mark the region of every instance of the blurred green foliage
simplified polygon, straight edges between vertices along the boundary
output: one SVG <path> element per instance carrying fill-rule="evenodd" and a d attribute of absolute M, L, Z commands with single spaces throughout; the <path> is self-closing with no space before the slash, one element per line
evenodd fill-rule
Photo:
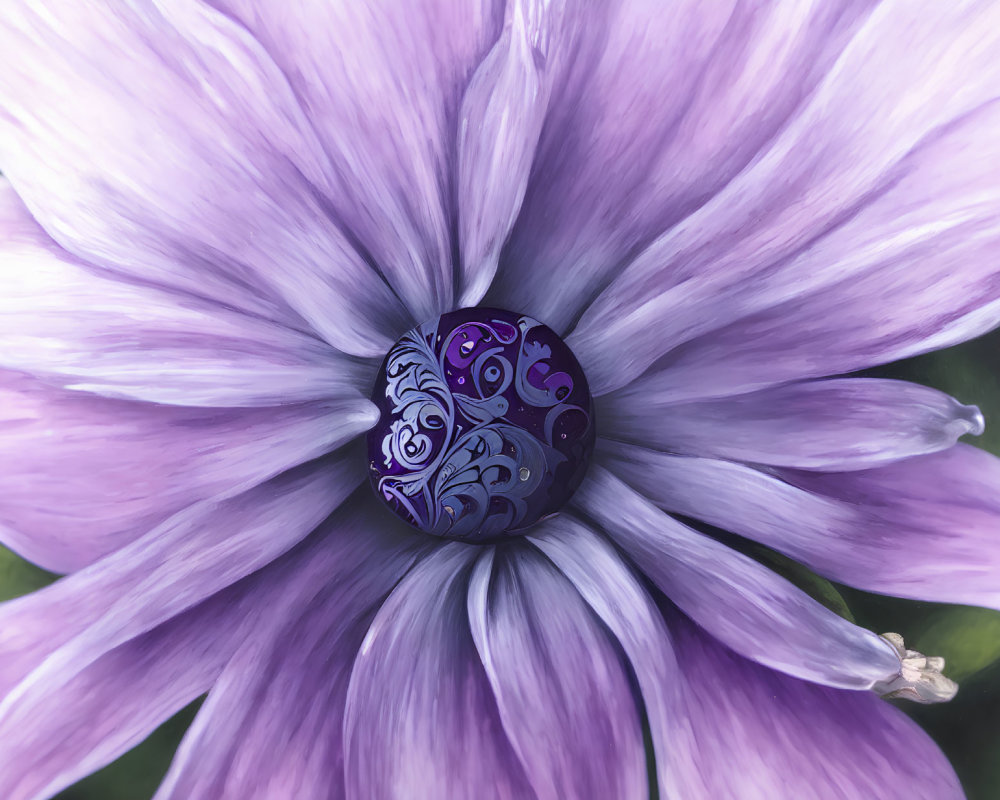
<path fill-rule="evenodd" d="M 5 601 L 32 592 L 45 586 L 57 577 L 24 560 L 4 547 L 0 546 L 0 602 Z"/>
<path fill-rule="evenodd" d="M 754 548 L 754 555 L 833 610 L 863 626 L 879 632 L 894 631 L 901 633 L 909 646 L 928 654 L 945 656 L 947 675 L 960 682 L 960 693 L 951 703 L 932 706 L 897 703 L 932 735 L 952 761 L 971 800 L 996 800 L 1000 795 L 1000 611 L 909 601 L 868 594 L 829 582 L 787 558 L 766 549 Z M 1000 331 L 960 346 L 869 371 L 869 375 L 911 380 L 941 389 L 965 403 L 975 403 L 982 408 L 988 425 L 985 435 L 971 442 L 1000 456 Z M 122 758 L 62 793 L 59 800 L 140 800 L 151 797 L 168 767 L 172 754 L 197 710 L 196 702 L 162 725 L 147 740 Z M 54 577 L 0 547 L 0 601 L 39 589 L 52 581 Z"/>

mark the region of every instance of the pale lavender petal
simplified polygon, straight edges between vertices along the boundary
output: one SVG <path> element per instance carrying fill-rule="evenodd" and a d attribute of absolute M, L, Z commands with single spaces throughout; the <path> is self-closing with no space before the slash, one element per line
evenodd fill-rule
<path fill-rule="evenodd" d="M 503 34 L 473 76 L 462 104 L 458 144 L 458 211 L 461 264 L 458 306 L 474 306 L 481 300 L 496 272 L 499 256 L 520 209 L 548 103 L 553 71 L 549 49 L 558 15 L 556 7 L 525 0 L 509 0 Z"/>
<path fill-rule="evenodd" d="M 120 548 L 194 502 L 237 495 L 287 469 L 327 453 L 365 430 L 377 414 L 367 401 L 334 401 L 256 409 L 200 409 L 129 402 L 48 387 L 25 375 L 0 371 L 0 463 L 17 464 L 17 469 L 0 469 L 0 542 L 35 563 L 55 572 L 73 572 Z"/>
<path fill-rule="evenodd" d="M 34 221 L 8 183 L 0 177 L 0 367 L 24 371 L 69 388 L 160 403 L 209 406 L 258 406 L 321 400 L 332 396 L 357 395 L 361 377 L 348 359 L 312 337 L 266 321 L 235 312 L 188 295 L 124 281 L 89 267 L 54 243 Z"/>
<path fill-rule="evenodd" d="M 461 98 L 473 72 L 500 35 L 504 4 L 490 0 L 377 0 L 373 2 L 258 2 L 254 0 L 214 0 L 214 4 L 245 24 L 282 68 L 331 161 L 329 205 L 385 276 L 416 322 L 434 318 L 453 305 L 452 220 L 456 213 L 456 155 Z"/>
<path fill-rule="evenodd" d="M 668 618 L 682 672 L 677 678 L 686 709 L 677 722 L 677 733 L 668 750 L 656 753 L 675 777 L 681 798 L 739 798 L 743 800 L 866 798 L 885 800 L 961 800 L 964 796 L 950 764 L 932 740 L 902 712 L 871 693 L 850 692 L 818 686 L 791 678 L 740 657 L 673 612 Z"/>
<path fill-rule="evenodd" d="M 603 434 L 608 438 L 677 453 L 717 457 L 757 463 L 833 471 L 864 469 L 900 459 L 950 448 L 963 434 L 981 435 L 985 422 L 977 407 L 964 405 L 936 390 L 903 381 L 874 379 L 832 379 L 796 383 L 729 398 L 674 404 L 649 391 L 641 380 L 603 398 L 599 416 Z"/>
<path fill-rule="evenodd" d="M 214 697 L 220 677 L 225 687 L 234 668 L 247 668 L 241 655 L 262 641 L 273 646 L 273 632 L 287 626 L 304 605 L 318 597 L 329 598 L 331 585 L 351 585 L 347 576 L 360 559 L 352 559 L 358 549 L 355 529 L 347 525 L 339 518 L 326 525 L 295 550 L 256 573 L 142 635 L 116 647 L 48 691 L 32 692 L 7 709 L 0 718 L 0 791 L 5 798 L 44 798 L 106 764 L 139 742 L 166 718 L 210 688 Z M 369 551 L 378 549 L 383 565 L 393 565 L 392 549 L 402 543 L 399 537 L 369 537 Z M 322 709 L 316 698 L 302 697 Z M 258 681 L 268 675 L 255 673 Z"/>
<path fill-rule="evenodd" d="M 693 517 L 758 541 L 784 553 L 832 579 L 870 591 L 932 601 L 1000 607 L 1000 550 L 996 533 L 1000 522 L 1000 458 L 962 444 L 940 453 L 909 459 L 872 470 L 827 474 L 786 470 L 772 474 L 730 462 L 670 455 L 629 446 L 616 453 L 608 447 L 600 458 L 607 467 L 665 510 Z"/>
<path fill-rule="evenodd" d="M 71 253 L 128 275 L 190 292 L 297 327 L 309 327 L 334 346 L 354 355 L 380 356 L 409 321 L 397 297 L 354 246 L 329 204 L 338 191 L 332 166 L 281 70 L 242 27 L 201 3 L 187 0 L 165 4 L 83 6 L 73 0 L 18 0 L 7 4 L 0 28 L 0 48 L 8 65 L 0 77 L 0 166 L 46 231 Z"/>
<path fill-rule="evenodd" d="M 669 14 L 657 3 L 582 4 L 574 15 L 587 21 L 556 86 L 521 214 L 501 263 L 497 289 L 486 298 L 497 306 L 521 309 L 561 332 L 569 328 L 590 301 L 644 247 L 704 203 L 743 170 L 789 120 L 829 70 L 866 14 L 871 2 L 806 4 L 793 0 L 763 4 L 685 1 L 671 3 Z"/>
<path fill-rule="evenodd" d="M 472 634 L 493 690 L 503 725 L 539 798 L 592 799 L 649 797 L 640 721 L 624 663 L 608 636 L 576 590 L 551 563 L 531 547 L 514 550 L 488 551 L 479 559 L 471 576 L 468 605 Z"/>
<path fill-rule="evenodd" d="M 803 679 L 839 688 L 866 689 L 899 673 L 900 661 L 893 648 L 884 639 L 843 619 L 763 565 L 665 515 L 602 467 L 595 464 L 572 502 L 603 527 L 661 590 L 708 632 L 739 653 L 762 664 Z"/>
<path fill-rule="evenodd" d="M 449 542 L 419 564 L 400 583 L 377 614 L 353 667 L 344 721 L 346 792 L 348 800 L 440 800 L 444 798 L 476 798 L 504 800 L 529 800 L 535 796 L 504 730 L 493 694 L 472 638 L 468 623 L 467 594 L 471 567 L 481 548 Z"/>
<path fill-rule="evenodd" d="M 255 575 L 151 630 L 109 651 L 50 693 L 36 692 L 0 719 L 0 790 L 5 798 L 45 798 L 112 761 L 147 737 L 157 726 L 210 688 L 241 641 L 253 634 L 277 589 L 285 586 L 284 582 L 264 584 Z M 261 573 L 271 578 L 290 578 L 271 568 Z"/>
<path fill-rule="evenodd" d="M 308 464 L 228 500 L 196 504 L 172 517 L 156 529 L 96 563 L 37 592 L 0 605 L 0 695 L 7 695 L 0 705 L 0 713 L 34 695 L 54 690 L 104 653 L 149 630 L 263 566 L 293 547 L 319 525 L 362 479 L 357 470 L 359 453 L 353 453 Z"/>
<path fill-rule="evenodd" d="M 850 371 L 973 337 L 1000 322 L 1000 287 L 992 255 L 1000 238 L 1000 104 L 994 102 L 1000 92 L 1000 10 L 987 2 L 971 8 L 947 3 L 928 8 L 903 1 L 884 3 L 868 19 L 806 103 L 746 170 L 643 252 L 592 305 L 569 340 L 598 394 L 626 384 L 667 353 L 665 385 L 680 396 L 697 397 L 745 391 L 781 381 Z"/>
<path fill-rule="evenodd" d="M 676 678 L 679 671 L 670 636 L 660 613 L 647 592 L 608 541 L 575 519 L 564 514 L 546 520 L 531 532 L 531 540 L 567 577 L 618 641 L 629 661 L 641 692 L 655 753 L 667 753 L 674 738 L 674 729 L 681 716 L 680 695 Z M 669 760 L 657 758 L 656 764 L 660 797 L 678 797 L 675 778 L 668 770 Z"/>
<path fill-rule="evenodd" d="M 216 682 L 183 741 L 156 798 L 187 800 L 263 797 L 306 799 L 343 798 L 344 786 L 342 725 L 348 684 L 354 659 L 376 608 L 427 545 L 400 524 L 384 526 L 383 514 L 373 513 L 374 498 L 365 495 L 364 501 L 342 514 L 323 533 L 324 563 L 309 564 L 310 574 L 290 576 L 296 591 L 245 640 Z"/>

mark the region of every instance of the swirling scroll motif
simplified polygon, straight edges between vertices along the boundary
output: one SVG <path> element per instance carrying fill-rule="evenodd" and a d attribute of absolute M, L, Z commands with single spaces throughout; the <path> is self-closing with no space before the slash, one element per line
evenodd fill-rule
<path fill-rule="evenodd" d="M 527 340 L 527 333 L 539 324 L 523 316 L 515 323 L 501 319 L 476 320 L 453 326 L 423 325 L 404 336 L 391 351 L 385 366 L 385 396 L 393 415 L 381 442 L 382 468 L 377 487 L 382 496 L 420 528 L 436 535 L 467 539 L 491 537 L 532 522 L 539 516 L 555 469 L 567 458 L 552 442 L 555 418 L 571 409 L 587 413 L 586 409 L 566 402 L 574 387 L 571 375 L 552 369 L 550 346 Z M 533 420 L 534 430 L 526 429 L 526 420 Z"/>

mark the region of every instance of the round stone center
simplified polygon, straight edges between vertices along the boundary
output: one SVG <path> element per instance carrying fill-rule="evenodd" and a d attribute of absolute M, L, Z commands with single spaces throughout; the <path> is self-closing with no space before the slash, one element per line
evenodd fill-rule
<path fill-rule="evenodd" d="M 426 533 L 481 543 L 524 529 L 563 506 L 582 481 L 595 443 L 593 406 L 585 376 L 571 351 L 552 330 L 529 317 L 498 309 L 468 308 L 449 313 L 409 331 L 389 351 L 378 375 L 371 399 L 380 409 L 380 420 L 367 436 L 370 476 L 375 491 L 397 515 Z"/>

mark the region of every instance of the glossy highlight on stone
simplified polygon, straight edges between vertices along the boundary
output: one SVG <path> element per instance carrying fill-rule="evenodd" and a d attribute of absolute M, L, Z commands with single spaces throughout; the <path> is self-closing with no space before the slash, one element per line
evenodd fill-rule
<path fill-rule="evenodd" d="M 374 490 L 396 514 L 422 531 L 439 536 L 477 542 L 493 541 L 522 531 L 540 519 L 560 510 L 583 480 L 595 441 L 593 406 L 585 376 L 573 353 L 552 330 L 530 317 L 498 309 L 468 308 L 446 314 L 406 333 L 389 351 L 379 371 L 372 397 L 381 417 L 367 437 L 370 477 Z"/>

